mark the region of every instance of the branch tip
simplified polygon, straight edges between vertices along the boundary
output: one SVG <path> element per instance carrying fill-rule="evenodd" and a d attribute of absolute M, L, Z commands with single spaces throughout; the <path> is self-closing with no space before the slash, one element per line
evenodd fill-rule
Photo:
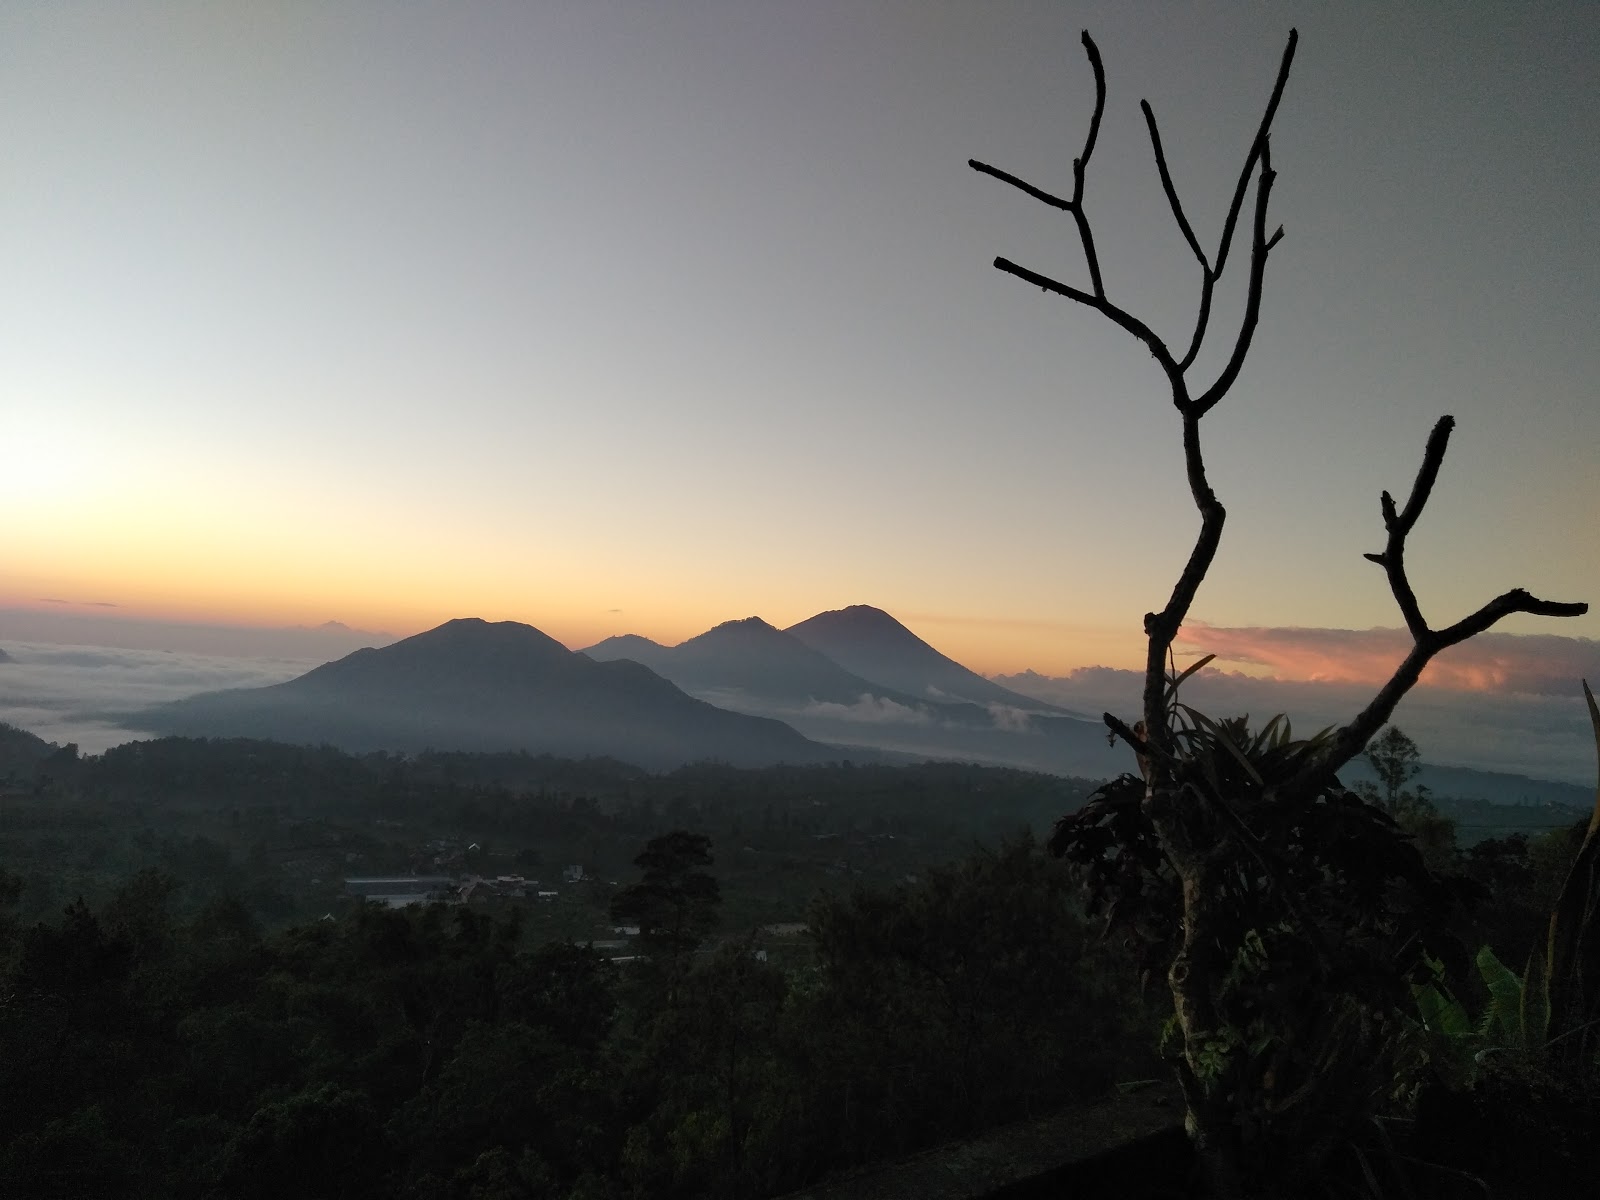
<path fill-rule="evenodd" d="M 1380 554 L 1368 553 L 1363 557 L 1383 567 L 1393 594 L 1414 642 L 1411 650 L 1367 706 L 1336 733 L 1327 751 L 1302 770 L 1289 785 L 1290 789 L 1320 786 L 1362 750 L 1390 718 L 1399 701 L 1417 684 L 1425 668 L 1438 653 L 1488 630 L 1504 617 L 1517 613 L 1551 617 L 1583 616 L 1590 609 L 1587 603 L 1547 601 L 1517 587 L 1495 597 L 1470 615 L 1439 631 L 1429 627 L 1407 576 L 1404 559 L 1407 538 L 1427 502 L 1441 466 L 1455 419 L 1447 414 L 1437 421 L 1427 441 L 1420 469 L 1404 510 L 1397 513 L 1392 495 L 1385 490 L 1380 497 L 1388 537 L 1385 550 Z"/>

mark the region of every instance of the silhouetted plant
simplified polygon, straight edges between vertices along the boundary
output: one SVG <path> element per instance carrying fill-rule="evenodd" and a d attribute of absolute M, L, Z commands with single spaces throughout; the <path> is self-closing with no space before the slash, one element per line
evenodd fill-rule
<path fill-rule="evenodd" d="M 1089 276 L 1089 288 L 1071 286 L 997 257 L 996 268 L 1092 309 L 1138 340 L 1161 368 L 1180 419 L 1187 481 L 1200 521 L 1199 534 L 1165 604 L 1144 616 L 1147 650 L 1141 721 L 1133 727 L 1109 713 L 1104 719 L 1137 753 L 1144 779 L 1124 784 L 1100 806 L 1105 824 L 1085 819 L 1062 831 L 1060 845 L 1085 836 L 1095 856 L 1127 852 L 1134 862 L 1105 869 L 1139 876 L 1135 905 L 1154 905 L 1164 889 L 1147 894 L 1146 875 L 1177 894 L 1176 912 L 1167 911 L 1168 980 L 1174 1003 L 1173 1043 L 1188 1107 L 1187 1126 L 1216 1194 L 1287 1195 L 1318 1177 L 1330 1150 L 1363 1112 L 1369 1081 L 1317 1066 L 1326 1047 L 1357 1071 L 1364 1054 L 1382 1063 L 1405 998 L 1401 985 L 1420 956 L 1388 906 L 1397 887 L 1421 884 L 1414 848 L 1345 800 L 1335 774 L 1368 745 L 1435 655 L 1482 632 L 1510 613 L 1579 616 L 1588 605 L 1545 601 L 1513 588 L 1442 630 L 1428 624 L 1406 574 L 1405 544 L 1431 494 L 1455 420 L 1442 416 L 1429 436 L 1416 480 L 1402 509 L 1387 491 L 1380 497 L 1387 545 L 1367 558 L 1383 567 L 1414 645 L 1364 710 L 1324 737 L 1256 748 L 1277 757 L 1265 769 L 1250 760 L 1244 726 L 1178 720 L 1167 669 L 1173 643 L 1215 558 L 1227 512 L 1208 481 L 1199 425 L 1238 379 L 1259 322 L 1267 261 L 1284 230 L 1268 233 L 1267 210 L 1274 181 L 1269 134 L 1293 60 L 1298 35 L 1291 31 L 1266 110 L 1246 156 L 1214 254 L 1203 250 L 1176 193 L 1151 105 L 1141 102 L 1161 183 L 1177 224 L 1202 270 L 1196 320 L 1186 350 L 1175 352 L 1150 325 L 1109 298 L 1085 205 L 1085 178 L 1106 101 L 1105 75 L 1097 47 L 1086 32 L 1082 39 L 1095 79 L 1096 100 L 1083 150 L 1073 164 L 1071 198 L 1061 198 L 976 159 L 970 165 L 1073 217 Z M 1256 189 L 1249 223 L 1250 263 L 1241 318 L 1222 369 L 1210 380 L 1191 379 L 1210 321 L 1213 299 L 1252 180 Z M 1351 899 L 1316 887 L 1315 870 L 1351 838 L 1375 858 L 1368 870 L 1350 877 Z M 1271 989 L 1284 978 L 1301 1002 L 1318 1006 L 1299 980 L 1334 980 L 1343 998 L 1310 1017 L 1280 1006 Z M 1256 1121 L 1293 1097 L 1301 1113 L 1322 1115 L 1266 1137 Z M 1295 1042 L 1308 1020 L 1321 1021 L 1317 1050 Z M 1299 1085 L 1284 1093 L 1278 1074 L 1284 1049 Z M 1384 964 L 1376 947 L 1399 937 L 1401 953 Z M 1246 1037 L 1257 1004 L 1261 1036 Z M 1312 899 L 1328 901 L 1327 925 Z"/>
<path fill-rule="evenodd" d="M 1597 782 L 1596 802 L 1581 844 L 1551 914 L 1545 955 L 1549 984 L 1550 1035 L 1553 1043 L 1563 1043 L 1558 1052 L 1569 1067 L 1588 1068 L 1600 1057 L 1600 782 Z M 1595 741 L 1597 758 L 1600 763 L 1600 709 L 1586 681 L 1582 683 Z"/>
<path fill-rule="evenodd" d="M 634 862 L 641 871 L 641 879 L 617 893 L 609 903 L 612 919 L 638 924 L 640 947 L 665 961 L 677 962 L 690 953 L 717 924 L 721 885 L 705 868 L 712 866 L 711 841 L 707 836 L 676 829 L 651 839 Z"/>

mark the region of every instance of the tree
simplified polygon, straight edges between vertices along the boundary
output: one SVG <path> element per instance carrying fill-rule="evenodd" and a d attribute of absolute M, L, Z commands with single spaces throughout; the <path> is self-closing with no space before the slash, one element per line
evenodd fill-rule
<path fill-rule="evenodd" d="M 704 869 L 713 864 L 710 837 L 677 829 L 651 839 L 633 864 L 641 869 L 642 879 L 614 895 L 609 908 L 613 921 L 638 924 L 641 947 L 670 961 L 678 960 L 692 951 L 716 925 L 721 892 L 717 880 Z"/>
<path fill-rule="evenodd" d="M 1366 747 L 1366 756 L 1379 778 L 1382 788 L 1378 801 L 1392 815 L 1398 815 L 1404 810 L 1414 806 L 1420 798 L 1417 793 L 1405 791 L 1405 785 L 1420 773 L 1420 754 L 1414 741 L 1396 726 L 1390 725 Z"/>
<path fill-rule="evenodd" d="M 1413 642 L 1411 650 L 1363 710 L 1324 736 L 1296 742 L 1278 721 L 1253 734 L 1243 722 L 1216 722 L 1176 702 L 1181 675 L 1167 673 L 1171 648 L 1219 548 L 1227 511 L 1208 480 L 1200 423 L 1229 392 L 1244 366 L 1259 321 L 1268 258 L 1284 230 L 1268 231 L 1267 213 L 1274 181 L 1269 134 L 1294 58 L 1298 33 L 1291 31 L 1268 103 L 1243 164 L 1214 253 L 1202 248 L 1172 181 L 1152 107 L 1141 103 L 1162 188 L 1178 227 L 1201 269 L 1197 316 L 1186 348 L 1175 350 L 1147 323 L 1111 299 L 1103 279 L 1083 195 L 1105 103 L 1105 75 L 1098 48 L 1086 32 L 1082 40 L 1095 79 L 1096 99 L 1082 154 L 1073 162 L 1071 197 L 1061 198 L 976 159 L 969 165 L 1073 217 L 1090 281 L 1087 288 L 1066 284 L 998 257 L 994 267 L 1106 317 L 1140 343 L 1161 368 L 1180 421 L 1187 483 L 1201 523 L 1196 540 L 1163 607 L 1144 616 L 1147 645 L 1141 720 L 1132 726 L 1108 712 L 1104 722 L 1135 749 L 1142 777 L 1099 799 L 1057 833 L 1057 848 L 1085 853 L 1110 891 L 1135 895 L 1165 877 L 1177 931 L 1168 964 L 1177 1070 L 1187 1101 L 1187 1125 L 1214 1192 L 1221 1195 L 1290 1195 L 1317 1177 L 1342 1132 L 1359 1124 L 1369 1110 L 1371 1067 L 1395 1052 L 1389 1033 L 1405 990 L 1400 984 L 1423 950 L 1419 939 L 1404 939 L 1405 957 L 1385 964 L 1378 988 L 1341 991 L 1338 1003 L 1321 1005 L 1336 1021 L 1326 1028 L 1305 1026 L 1298 1008 L 1278 1008 L 1288 1027 L 1249 1030 L 1252 1005 L 1281 985 L 1309 1004 L 1317 986 L 1348 982 L 1345 950 L 1360 940 L 1337 937 L 1340 918 L 1383 932 L 1397 925 L 1382 909 L 1381 897 L 1428 881 L 1414 848 L 1350 811 L 1336 773 L 1367 746 L 1435 655 L 1488 629 L 1510 613 L 1580 616 L 1588 605 L 1547 601 L 1513 588 L 1443 629 L 1427 622 L 1405 570 L 1406 542 L 1431 494 L 1455 423 L 1440 417 L 1427 440 L 1420 469 L 1402 508 L 1386 490 L 1381 497 L 1386 546 L 1365 557 L 1382 567 Z M 1255 185 L 1248 234 L 1250 253 L 1243 311 L 1222 369 L 1208 380 L 1193 377 L 1221 278 L 1252 181 Z M 1345 896 L 1322 887 L 1308 897 L 1297 891 L 1329 848 L 1315 839 L 1347 834 L 1353 823 L 1372 852 L 1368 869 L 1348 874 L 1363 910 L 1343 912 Z M 1281 1086 L 1289 1069 L 1302 1082 L 1291 1092 Z M 1268 934 L 1291 933 L 1269 946 Z M 1290 1039 L 1315 1035 L 1309 1047 Z M 1330 1070 L 1335 1063 L 1369 1070 Z"/>

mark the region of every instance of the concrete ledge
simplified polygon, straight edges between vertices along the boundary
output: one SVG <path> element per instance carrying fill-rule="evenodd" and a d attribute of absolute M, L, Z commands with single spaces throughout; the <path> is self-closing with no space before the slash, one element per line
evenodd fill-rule
<path fill-rule="evenodd" d="M 790 1195 L 783 1200 L 1018 1200 L 1031 1194 L 1088 1197 L 1110 1184 L 1108 1195 L 1137 1195 L 1124 1176 L 1129 1169 L 1143 1174 L 1151 1168 L 1180 1161 L 1188 1146 L 1182 1130 L 1183 1105 L 1176 1086 L 1162 1083 L 1092 1104 L 1065 1110 L 1043 1119 L 1008 1126 L 897 1161 L 869 1166 Z"/>

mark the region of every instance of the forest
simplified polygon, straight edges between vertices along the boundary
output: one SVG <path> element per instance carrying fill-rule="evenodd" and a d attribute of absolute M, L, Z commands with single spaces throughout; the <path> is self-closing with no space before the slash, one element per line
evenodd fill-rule
<path fill-rule="evenodd" d="M 1139 943 L 1094 910 L 1094 872 L 1043 847 L 1058 816 L 1094 811 L 1111 786 L 963 765 L 736 770 L 710 765 L 654 776 L 619 763 L 476 755 L 365 756 L 267 743 L 160 739 L 85 758 L 7 730 L 0 929 L 0 1185 L 7 1194 L 46 1196 L 752 1197 L 778 1195 L 853 1165 L 883 1160 L 1162 1076 L 1163 989 L 1151 986 Z M 1414 1054 L 1395 1111 L 1414 1111 L 1426 1079 L 1460 1081 L 1471 1059 L 1439 1050 L 1446 1006 L 1493 1015 L 1498 980 L 1462 962 L 1481 946 L 1493 961 L 1521 965 L 1538 944 L 1583 826 L 1455 846 L 1448 821 L 1407 788 L 1404 761 L 1363 808 L 1394 812 L 1454 891 L 1445 931 L 1464 955 L 1410 1023 Z M 560 878 L 557 898 L 384 907 L 342 894 L 344 876 L 412 871 L 426 855 L 455 862 L 452 873 Z"/>

